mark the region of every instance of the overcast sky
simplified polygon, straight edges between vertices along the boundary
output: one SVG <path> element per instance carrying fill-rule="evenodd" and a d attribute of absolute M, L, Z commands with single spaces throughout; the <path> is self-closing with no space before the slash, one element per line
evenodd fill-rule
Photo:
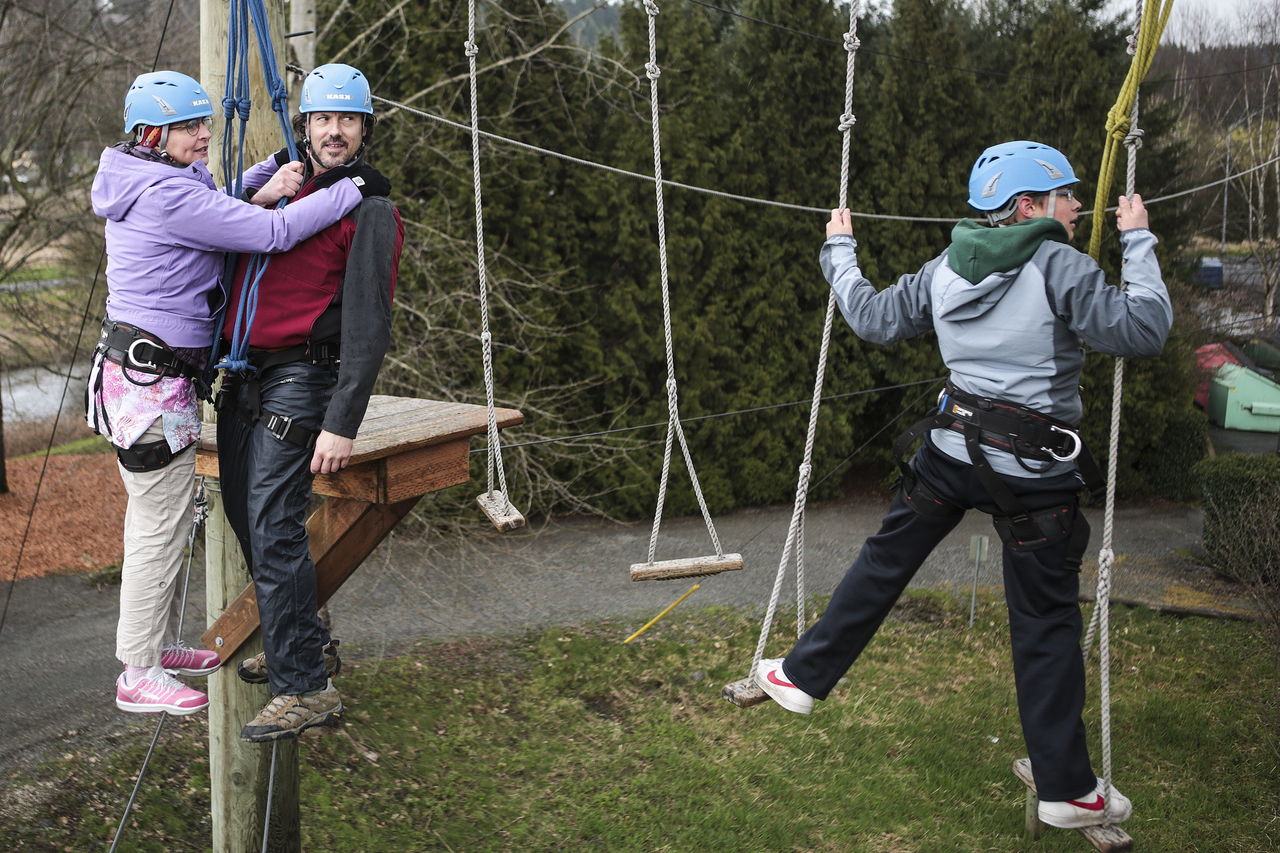
<path fill-rule="evenodd" d="M 1203 25 L 1208 25 L 1210 30 L 1219 29 L 1236 35 L 1236 40 L 1240 39 L 1241 28 L 1240 13 L 1252 5 L 1258 4 L 1259 0 L 1176 0 L 1165 35 L 1165 39 L 1183 43 L 1200 40 Z M 1136 0 L 1111 0 L 1109 8 L 1116 12 L 1132 12 L 1136 7 Z M 1209 38 L 1210 43 L 1216 39 Z"/>

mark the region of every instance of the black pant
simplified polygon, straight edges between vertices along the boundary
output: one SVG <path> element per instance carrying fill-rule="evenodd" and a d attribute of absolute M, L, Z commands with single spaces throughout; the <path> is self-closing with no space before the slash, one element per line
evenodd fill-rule
<path fill-rule="evenodd" d="M 315 571 L 309 550 L 306 520 L 313 476 L 309 468 L 314 451 L 280 439 L 267 431 L 261 419 L 251 427 L 241 415 L 251 404 L 249 383 L 240 386 L 234 403 L 238 411 L 221 411 L 218 420 L 219 463 L 226 515 L 240 543 L 254 581 L 272 693 L 294 695 L 322 689 L 328 684 L 321 649 L 330 638 L 318 615 Z M 328 367 L 295 362 L 266 369 L 259 378 L 261 410 L 294 418 L 296 424 L 318 432 L 335 384 Z"/>
<path fill-rule="evenodd" d="M 1022 726 L 1040 796 L 1045 800 L 1058 801 L 1086 796 L 1096 785 L 1089 758 L 1081 713 L 1086 693 L 1080 637 L 1082 622 L 1078 601 L 1079 561 L 1087 543 L 1087 521 L 1076 511 L 1077 535 L 1033 551 L 1003 550 L 1003 575 L 1008 610 L 1016 687 Z M 993 515 L 1001 515 L 970 464 L 952 459 L 926 442 L 911 462 L 920 483 L 947 504 L 936 517 L 926 517 L 914 511 L 900 488 L 878 533 L 869 538 L 837 588 L 825 613 L 799 640 L 784 662 L 785 675 L 808 694 L 823 700 L 859 656 L 924 560 L 971 507 Z M 1075 473 L 1049 478 L 1002 478 L 1029 511 L 1065 506 L 1076 508 L 1080 481 Z"/>

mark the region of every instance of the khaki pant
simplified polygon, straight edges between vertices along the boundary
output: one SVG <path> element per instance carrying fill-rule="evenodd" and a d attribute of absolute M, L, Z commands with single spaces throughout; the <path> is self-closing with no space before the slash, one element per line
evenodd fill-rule
<path fill-rule="evenodd" d="M 129 472 L 120 465 L 120 474 L 129 497 L 124 522 L 124 554 L 120 595 L 120 615 L 117 628 L 117 658 L 125 664 L 137 666 L 159 665 L 162 646 L 177 639 L 177 626 L 181 596 L 175 595 L 178 577 L 193 520 L 195 449 L 194 444 L 176 455 L 167 467 L 148 472 Z M 158 441 L 165 437 L 157 420 L 139 439 L 139 443 Z"/>

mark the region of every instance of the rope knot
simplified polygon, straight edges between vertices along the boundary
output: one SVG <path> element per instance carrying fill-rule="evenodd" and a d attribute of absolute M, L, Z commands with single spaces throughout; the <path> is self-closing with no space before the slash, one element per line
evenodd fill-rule
<path fill-rule="evenodd" d="M 481 342 L 486 346 L 490 345 L 492 340 L 492 336 L 490 332 L 486 331 L 481 334 Z"/>
<path fill-rule="evenodd" d="M 1132 128 L 1124 138 L 1124 142 L 1131 150 L 1136 151 L 1142 147 L 1145 134 L 1144 130 L 1140 128 Z"/>
<path fill-rule="evenodd" d="M 856 123 L 856 117 L 851 113 L 845 113 L 841 115 L 838 126 L 839 132 L 843 133 L 849 131 Z"/>
<path fill-rule="evenodd" d="M 801 479 L 805 481 L 811 476 L 812 466 L 810 462 L 803 462 L 798 468 L 798 472 Z"/>
<path fill-rule="evenodd" d="M 1136 55 L 1138 40 L 1138 36 L 1136 33 L 1132 33 L 1126 38 L 1127 46 L 1127 53 L 1131 56 Z"/>
<path fill-rule="evenodd" d="M 236 100 L 237 114 L 242 121 L 247 121 L 250 116 L 252 102 L 250 98 L 246 97 Z"/>
<path fill-rule="evenodd" d="M 224 110 L 224 115 L 228 120 L 234 116 L 236 108 L 236 98 L 228 96 L 223 98 L 221 102 Z"/>
<path fill-rule="evenodd" d="M 478 45 L 474 41 L 468 40 L 464 42 L 464 52 L 466 56 L 471 57 L 478 55 L 479 51 Z"/>
<path fill-rule="evenodd" d="M 843 37 L 843 41 L 846 51 L 851 53 L 857 51 L 861 44 L 860 39 L 852 32 L 846 32 Z"/>
<path fill-rule="evenodd" d="M 1130 118 L 1126 110 L 1122 110 L 1118 103 L 1109 110 L 1106 125 L 1106 130 L 1111 137 L 1117 140 L 1123 140 L 1128 131 L 1130 126 Z"/>
<path fill-rule="evenodd" d="M 1108 568 L 1114 564 L 1115 555 L 1113 550 L 1108 548 L 1100 549 L 1098 558 L 1100 567 L 1104 566 Z"/>
<path fill-rule="evenodd" d="M 646 75 L 651 80 L 657 80 L 661 74 L 661 68 L 654 62 L 645 63 Z"/>
<path fill-rule="evenodd" d="M 655 18 L 659 13 L 659 8 L 657 4 L 654 0 L 644 0 L 644 6 L 648 15 Z"/>

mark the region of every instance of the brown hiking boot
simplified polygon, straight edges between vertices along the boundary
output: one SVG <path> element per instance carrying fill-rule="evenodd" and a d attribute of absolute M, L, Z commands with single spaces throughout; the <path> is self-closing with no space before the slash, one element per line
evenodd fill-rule
<path fill-rule="evenodd" d="M 237 674 L 242 681 L 253 684 L 266 683 L 268 679 L 268 666 L 265 653 L 260 653 L 237 664 Z M 340 640 L 334 639 L 323 646 L 322 650 L 326 676 L 331 679 L 341 673 L 341 660 L 336 649 Z"/>
<path fill-rule="evenodd" d="M 305 729 L 322 725 L 335 724 L 340 720 L 343 710 L 342 698 L 330 679 L 325 689 L 311 694 L 274 696 L 252 721 L 242 729 L 241 739 L 251 742 L 265 742 L 296 737 Z"/>

